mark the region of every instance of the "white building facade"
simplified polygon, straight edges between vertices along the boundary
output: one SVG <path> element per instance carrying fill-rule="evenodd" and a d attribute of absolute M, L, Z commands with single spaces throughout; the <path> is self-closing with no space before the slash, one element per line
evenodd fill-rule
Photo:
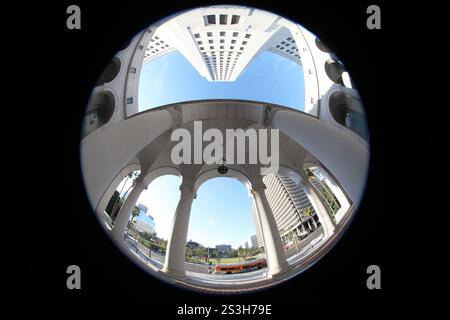
<path fill-rule="evenodd" d="M 137 231 L 142 232 L 146 232 L 150 234 L 151 234 L 155 231 L 154 230 L 153 226 L 152 226 L 146 222 L 142 220 L 137 220 L 136 223 L 135 227 Z"/>
<path fill-rule="evenodd" d="M 248 65 L 261 53 L 267 50 L 301 64 L 300 56 L 294 38 L 288 29 L 278 23 L 278 17 L 264 11 L 232 6 L 215 6 L 206 8 L 200 8 L 192 10 L 175 17 L 158 28 L 152 36 L 144 56 L 144 64 L 164 55 L 177 50 L 186 58 L 199 73 L 209 81 L 235 81 Z"/>

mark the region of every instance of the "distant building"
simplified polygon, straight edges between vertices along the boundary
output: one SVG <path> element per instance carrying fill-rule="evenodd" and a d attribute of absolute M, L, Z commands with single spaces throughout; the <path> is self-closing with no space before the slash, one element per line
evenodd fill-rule
<path fill-rule="evenodd" d="M 258 248 L 258 244 L 257 235 L 253 235 L 249 237 L 248 243 L 248 247 L 251 248 L 256 248 L 254 249 Z"/>
<path fill-rule="evenodd" d="M 136 221 L 136 227 L 135 227 L 137 231 L 142 232 L 146 232 L 150 234 L 151 234 L 154 232 L 154 228 L 149 224 L 145 221 L 141 219 Z"/>
<path fill-rule="evenodd" d="M 144 205 L 143 204 L 139 204 L 138 206 L 141 211 L 141 213 L 147 214 L 148 210 L 148 208 Z"/>
<path fill-rule="evenodd" d="M 216 249 L 217 249 L 219 253 L 228 253 L 232 249 L 231 245 L 221 244 L 223 245 L 216 245 Z"/>
<path fill-rule="evenodd" d="M 139 218 L 143 220 L 148 224 L 155 230 L 155 224 L 153 216 L 152 217 L 148 211 L 148 209 L 145 205 L 141 204 L 139 204 L 137 205 L 140 210 L 140 214 L 142 214 L 146 217 L 139 216 L 141 217 Z"/>
<path fill-rule="evenodd" d="M 303 189 L 297 186 L 296 182 L 289 177 L 274 174 L 270 174 L 262 178 L 267 187 L 266 192 L 268 202 L 271 208 L 278 228 L 280 232 L 280 236 L 283 243 L 288 243 L 290 234 L 292 234 L 302 239 L 306 238 L 321 226 L 317 215 L 309 199 Z M 305 214 L 305 210 L 309 208 L 309 214 Z M 263 236 L 257 236 L 259 239 Z M 261 232 L 258 228 L 257 231 Z"/>

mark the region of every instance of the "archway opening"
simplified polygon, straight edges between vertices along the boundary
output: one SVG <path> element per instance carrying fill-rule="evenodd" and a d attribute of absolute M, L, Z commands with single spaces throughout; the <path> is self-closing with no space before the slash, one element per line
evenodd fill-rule
<path fill-rule="evenodd" d="M 281 172 L 278 174 L 269 174 L 262 179 L 267 187 L 265 191 L 267 199 L 276 223 L 288 263 L 293 264 L 314 249 L 314 244 L 323 238 L 323 229 L 318 215 L 306 192 L 295 176 L 290 175 L 290 172 Z"/>
<path fill-rule="evenodd" d="M 115 79 L 119 72 L 121 67 L 121 63 L 119 58 L 115 57 L 114 57 L 103 71 L 98 79 L 96 83 L 96 87 L 112 81 Z"/>
<path fill-rule="evenodd" d="M 84 119 L 83 124 L 82 137 L 86 136 L 93 131 L 107 123 L 111 118 L 114 113 L 115 105 L 115 100 L 112 94 L 108 92 L 101 92 L 92 97 L 87 108 Z"/>
<path fill-rule="evenodd" d="M 197 192 L 197 198 L 194 202 L 192 207 L 188 233 L 188 241 L 186 245 L 186 271 L 199 278 L 206 278 L 212 281 L 241 280 L 249 278 L 264 277 L 266 269 L 264 265 L 256 265 L 256 261 L 265 259 L 263 245 L 257 241 L 257 224 L 256 217 L 253 212 L 253 202 L 249 196 L 249 192 L 244 183 L 233 178 L 225 177 L 217 177 L 208 180 L 202 184 Z"/>
<path fill-rule="evenodd" d="M 333 94 L 330 98 L 329 103 L 330 112 L 336 122 L 345 127 L 349 129 L 357 134 L 362 138 L 367 141 L 369 133 L 366 119 L 365 115 L 364 110 L 355 103 L 354 104 L 353 98 L 341 92 L 338 92 Z"/>
<path fill-rule="evenodd" d="M 180 197 L 180 190 L 181 178 L 177 176 L 167 174 L 154 179 L 145 190 L 141 193 L 130 216 L 125 233 L 125 242 L 129 249 L 145 263 L 151 267 L 158 269 L 162 269 L 164 265 L 165 256 L 167 248 L 167 243 L 170 236 L 172 220 Z"/>
<path fill-rule="evenodd" d="M 126 175 L 119 183 L 110 197 L 104 209 L 102 213 L 106 223 L 109 228 L 113 226 L 118 214 L 126 199 L 135 185 L 136 180 L 140 174 L 141 170 L 133 170 Z"/>

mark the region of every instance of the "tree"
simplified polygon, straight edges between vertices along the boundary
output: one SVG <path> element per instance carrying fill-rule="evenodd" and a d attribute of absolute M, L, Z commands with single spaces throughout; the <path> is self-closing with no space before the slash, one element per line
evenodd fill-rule
<path fill-rule="evenodd" d="M 186 255 L 185 253 L 186 258 L 191 258 L 193 254 L 193 252 L 191 248 L 187 246 L 186 247 Z"/>
<path fill-rule="evenodd" d="M 135 217 L 139 216 L 140 212 L 140 208 L 137 206 L 136 205 L 133 209 L 132 214 L 131 222 L 133 222 L 135 218 Z"/>
<path fill-rule="evenodd" d="M 304 216 L 309 217 L 313 216 L 312 215 L 312 210 L 310 206 L 309 206 L 303 210 L 303 212 Z"/>

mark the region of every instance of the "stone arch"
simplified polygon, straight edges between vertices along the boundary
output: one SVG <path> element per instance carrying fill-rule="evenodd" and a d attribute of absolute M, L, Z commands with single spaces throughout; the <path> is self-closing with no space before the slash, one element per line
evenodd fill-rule
<path fill-rule="evenodd" d="M 100 86 L 110 82 L 114 80 L 116 78 L 120 71 L 122 63 L 119 57 L 115 56 L 109 63 L 105 69 L 102 72 L 96 83 L 96 86 Z"/>
<path fill-rule="evenodd" d="M 144 185 L 148 187 L 151 183 L 151 182 L 160 177 L 167 175 L 171 175 L 183 178 L 182 172 L 177 168 L 172 166 L 162 166 L 164 167 L 160 167 L 153 169 L 152 169 L 143 176 L 143 181 Z"/>
<path fill-rule="evenodd" d="M 332 192 L 340 204 L 340 208 L 335 215 L 335 219 L 336 223 L 339 223 L 343 217 L 349 210 L 353 205 L 353 204 L 350 198 L 346 193 L 344 189 L 337 179 L 328 171 L 326 167 L 318 163 L 312 162 L 305 162 L 302 168 L 307 169 L 316 168 L 320 170 L 322 176 L 322 180 Z"/>
<path fill-rule="evenodd" d="M 248 189 L 252 186 L 252 182 L 248 175 L 240 170 L 235 168 L 228 168 L 228 171 L 226 175 L 222 175 L 218 172 L 216 167 L 211 169 L 207 170 L 198 175 L 194 182 L 194 188 L 196 192 L 203 183 L 211 179 L 218 177 L 224 177 L 233 178 L 243 183 Z"/>
<path fill-rule="evenodd" d="M 360 107 L 354 103 L 354 99 L 350 96 L 341 91 L 335 91 L 329 96 L 328 100 L 328 104 L 329 112 L 333 120 L 337 123 L 347 128 L 355 133 L 359 136 L 366 141 L 368 140 L 368 131 L 367 122 L 365 116 L 364 110 Z"/>
<path fill-rule="evenodd" d="M 320 39 L 316 37 L 315 39 L 315 43 L 317 47 L 318 48 L 323 52 L 328 53 L 332 52 L 331 51 Z"/>
<path fill-rule="evenodd" d="M 112 92 L 105 90 L 94 95 L 90 100 L 84 117 L 82 135 L 83 138 L 88 135 L 95 130 L 99 128 L 109 122 L 113 115 L 115 110 L 116 104 L 116 100 Z"/>
<path fill-rule="evenodd" d="M 95 208 L 95 212 L 101 221 L 104 221 L 108 227 L 111 227 L 111 217 L 105 213 L 106 208 L 114 193 L 119 185 L 126 177 L 130 173 L 136 170 L 141 170 L 141 164 L 136 162 L 137 163 L 132 163 L 121 169 L 118 173 L 112 180 L 106 189 L 101 197 L 99 202 Z"/>
<path fill-rule="evenodd" d="M 346 71 L 341 63 L 338 62 L 331 59 L 328 59 L 325 63 L 324 68 L 326 73 L 330 80 L 334 82 L 335 83 L 342 84 L 343 86 L 342 74 Z"/>

